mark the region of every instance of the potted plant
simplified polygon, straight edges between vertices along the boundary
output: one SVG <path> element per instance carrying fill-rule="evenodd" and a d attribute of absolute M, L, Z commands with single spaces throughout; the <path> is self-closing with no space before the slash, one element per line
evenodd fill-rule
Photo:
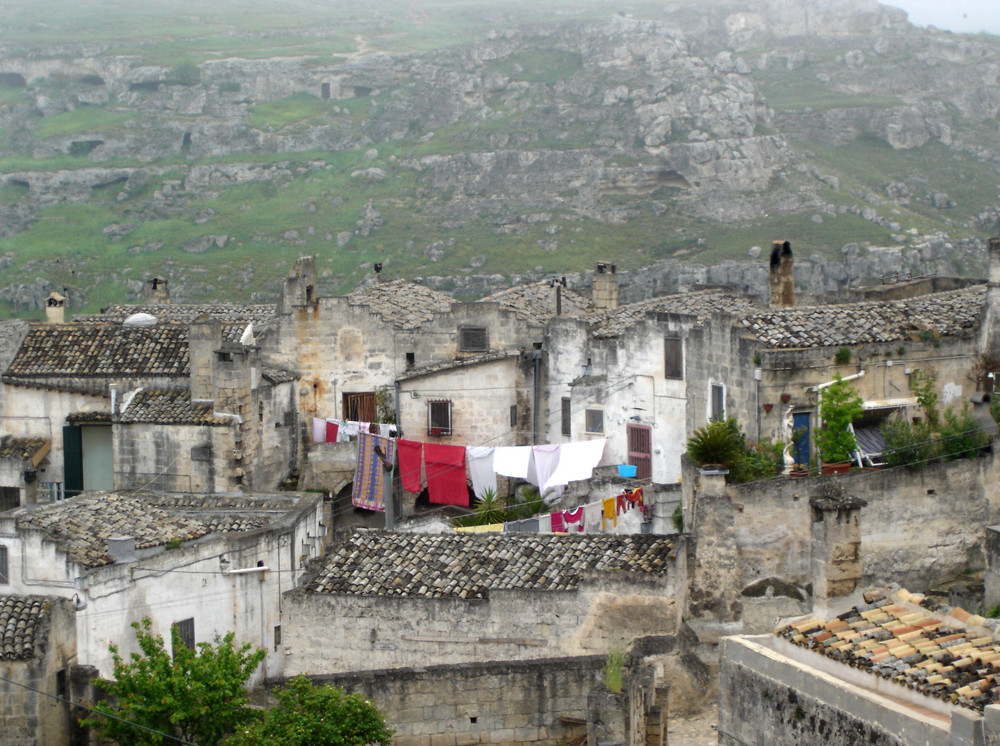
<path fill-rule="evenodd" d="M 713 421 L 695 430 L 689 438 L 687 445 L 687 454 L 692 460 L 703 468 L 726 468 L 731 461 L 739 456 L 743 449 L 743 439 L 737 423 L 731 418 L 725 421 Z"/>
<path fill-rule="evenodd" d="M 854 435 L 849 428 L 853 421 L 863 414 L 863 400 L 840 375 L 836 373 L 833 383 L 820 392 L 819 413 L 824 426 L 815 432 L 815 440 L 823 460 L 822 473 L 841 473 L 849 470 L 851 456 L 857 448 L 857 443 Z"/>

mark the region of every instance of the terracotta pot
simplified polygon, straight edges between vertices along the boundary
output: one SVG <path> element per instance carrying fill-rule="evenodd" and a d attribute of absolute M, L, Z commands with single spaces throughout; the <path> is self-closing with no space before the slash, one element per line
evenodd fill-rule
<path fill-rule="evenodd" d="M 784 393 L 780 395 L 781 402 L 786 404 L 790 401 L 791 395 L 786 393 Z"/>
<path fill-rule="evenodd" d="M 849 472 L 851 467 L 851 462 L 841 462 L 837 463 L 823 463 L 821 467 L 821 473 L 825 475 L 838 474 L 845 474 Z"/>
<path fill-rule="evenodd" d="M 769 413 L 772 409 L 773 407 L 773 403 L 765 403 L 762 405 L 765 412 L 765 413 Z"/>

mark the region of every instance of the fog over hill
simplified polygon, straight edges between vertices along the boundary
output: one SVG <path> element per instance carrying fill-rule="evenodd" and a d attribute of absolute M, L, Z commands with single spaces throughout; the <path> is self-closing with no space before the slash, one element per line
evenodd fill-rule
<path fill-rule="evenodd" d="M 1000 38 L 913 26 L 904 11 L 872 0 L 559 4 L 465 2 L 353 4 L 235 2 L 59 5 L 21 0 L 0 6 L 0 311 L 35 313 L 50 290 L 66 288 L 76 311 L 138 298 L 145 276 L 168 276 L 175 300 L 269 301 L 297 255 L 315 253 L 324 293 L 348 291 L 380 260 L 388 276 L 417 277 L 464 298 L 528 277 L 566 274 L 582 285 L 596 260 L 615 260 L 638 294 L 711 281 L 760 289 L 764 271 L 759 249 L 778 237 L 793 241 L 803 290 L 824 295 L 898 271 L 982 275 L 984 239 L 997 231 L 1000 196 Z"/>

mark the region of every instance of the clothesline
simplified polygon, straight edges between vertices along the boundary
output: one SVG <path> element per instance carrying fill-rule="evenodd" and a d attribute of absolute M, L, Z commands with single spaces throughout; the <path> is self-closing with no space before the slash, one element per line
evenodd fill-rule
<path fill-rule="evenodd" d="M 586 533 L 638 533 L 642 522 L 648 518 L 648 508 L 644 502 L 643 487 L 627 490 L 620 494 L 568 510 L 558 511 L 521 520 L 467 527 L 456 527 L 454 531 L 462 533 L 499 532 L 561 534 Z M 633 519 L 634 515 L 638 517 L 638 526 Z"/>

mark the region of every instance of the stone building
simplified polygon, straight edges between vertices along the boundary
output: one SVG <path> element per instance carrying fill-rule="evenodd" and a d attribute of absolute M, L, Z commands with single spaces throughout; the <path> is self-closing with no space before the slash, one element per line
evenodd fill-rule
<path fill-rule="evenodd" d="M 832 618 L 808 617 L 784 626 L 773 634 L 724 639 L 719 677 L 719 743 L 726 746 L 750 743 L 767 743 L 782 746 L 819 740 L 832 746 L 851 746 L 862 743 L 884 746 L 924 746 L 928 744 L 979 746 L 1000 742 L 1000 706 L 995 704 L 1000 655 L 1000 638 L 986 620 L 958 608 L 940 607 L 921 595 L 904 591 L 872 590 L 844 612 Z"/>
<path fill-rule="evenodd" d="M 148 616 L 153 620 L 153 632 L 169 638 L 171 625 L 179 624 L 186 643 L 208 642 L 233 630 L 238 640 L 264 648 L 269 652 L 259 675 L 280 675 L 284 663 L 282 593 L 296 586 L 305 571 L 305 564 L 323 553 L 322 497 L 296 494 L 239 496 L 145 493 L 96 493 L 0 514 L 0 554 L 8 568 L 0 589 L 13 594 L 44 594 L 73 600 L 76 609 L 73 639 L 78 663 L 94 666 L 105 676 L 111 673 L 110 643 L 118 644 L 124 656 L 136 649 L 131 623 Z"/>
<path fill-rule="evenodd" d="M 55 595 L 0 595 L 0 675 L 5 681 L 0 702 L 0 746 L 44 746 L 69 743 L 70 729 L 70 712 L 67 704 L 57 699 L 69 695 L 70 667 L 76 663 L 76 639 L 73 602 Z"/>

